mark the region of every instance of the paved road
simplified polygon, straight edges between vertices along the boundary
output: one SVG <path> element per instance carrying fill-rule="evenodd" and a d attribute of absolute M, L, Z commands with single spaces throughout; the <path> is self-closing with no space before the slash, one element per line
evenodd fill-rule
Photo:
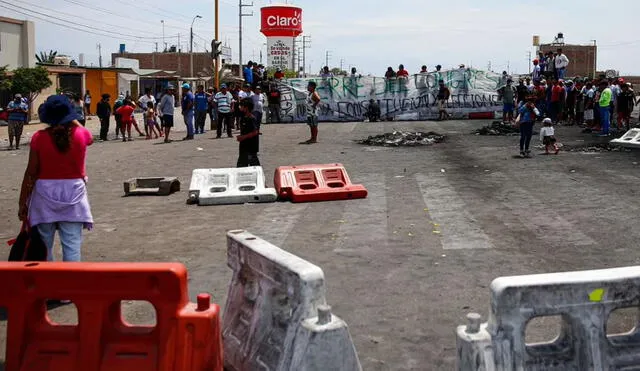
<path fill-rule="evenodd" d="M 487 122 L 441 122 L 336 123 L 320 125 L 320 144 L 308 146 L 296 144 L 308 135 L 304 125 L 266 125 L 261 140 L 261 159 L 270 184 L 275 167 L 281 165 L 340 162 L 346 166 L 353 181 L 365 184 L 371 193 L 367 199 L 344 202 L 196 207 L 185 204 L 191 169 L 205 167 L 232 167 L 236 163 L 237 143 L 231 139 L 213 140 L 210 132 L 193 141 L 164 144 L 148 141 L 96 143 L 90 150 L 88 165 L 90 198 L 97 228 L 86 234 L 83 259 L 93 261 L 181 261 L 189 267 L 191 299 L 199 292 L 210 292 L 216 302 L 223 304 L 231 271 L 226 266 L 225 231 L 244 228 L 324 268 L 328 287 L 327 298 L 335 313 L 347 321 L 365 370 L 451 370 L 455 362 L 455 327 L 465 322 L 464 316 L 471 311 L 488 315 L 490 282 L 497 276 L 635 265 L 640 262 L 637 244 L 640 233 L 634 226 L 638 210 L 639 152 L 606 152 L 598 153 L 562 152 L 557 156 L 536 156 L 532 159 L 515 159 L 517 137 L 481 137 L 469 133 Z M 5 175 L 0 180 L 0 203 L 6 212 L 0 222 L 0 239 L 10 239 L 17 230 L 17 193 L 28 152 L 2 152 L 0 158 Z M 446 143 L 424 148 L 384 148 L 360 146 L 351 140 L 397 129 L 435 131 L 449 135 Z M 122 181 L 132 176 L 180 176 L 184 191 L 165 198 L 122 198 Z M 561 143 L 583 145 L 600 140 L 571 127 L 556 130 Z M 149 321 L 150 314 L 135 304 L 126 311 L 134 320 Z M 544 338 L 553 328 L 549 320 L 532 332 Z M 68 308 L 54 313 L 63 320 L 71 319 Z M 631 317 L 622 315 L 616 326 L 624 327 Z M 0 349 L 5 344 L 1 331 L 6 322 L 0 322 Z M 0 259 L 6 258 L 7 250 L 1 250 Z"/>

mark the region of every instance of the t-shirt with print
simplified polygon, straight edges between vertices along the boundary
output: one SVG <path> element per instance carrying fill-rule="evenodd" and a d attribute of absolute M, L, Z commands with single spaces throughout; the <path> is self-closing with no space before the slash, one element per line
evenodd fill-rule
<path fill-rule="evenodd" d="M 252 116 L 243 116 L 241 121 L 240 128 L 240 134 L 245 135 L 253 132 L 259 130 L 257 120 Z M 249 139 L 246 139 L 240 142 L 240 152 L 247 153 L 258 153 L 259 149 L 259 134 Z"/>
<path fill-rule="evenodd" d="M 196 93 L 194 98 L 195 100 L 195 110 L 199 112 L 205 112 L 207 111 L 208 103 L 208 97 L 206 93 L 204 92 L 200 92 Z"/>
<path fill-rule="evenodd" d="M 231 110 L 231 105 L 233 98 L 232 94 L 228 92 L 226 93 L 225 93 L 220 92 L 215 95 L 215 100 L 217 107 L 217 111 L 221 113 L 229 113 Z"/>
<path fill-rule="evenodd" d="M 50 129 L 39 130 L 33 135 L 30 145 L 31 149 L 37 153 L 39 164 L 39 168 L 38 179 L 80 179 L 86 176 L 85 162 L 86 154 L 86 148 L 93 143 L 93 137 L 90 131 L 83 127 L 73 125 L 71 129 L 71 142 L 70 147 L 67 152 L 60 152 L 55 145 Z"/>
<path fill-rule="evenodd" d="M 14 112 L 9 112 L 8 119 L 10 121 L 19 121 L 21 122 L 26 121 L 27 115 L 27 113 L 18 111 Z M 11 101 L 7 106 L 8 110 L 16 109 L 18 108 L 24 110 L 28 110 L 28 107 L 26 103 L 21 102 L 19 103 L 15 103 L 15 101 Z"/>

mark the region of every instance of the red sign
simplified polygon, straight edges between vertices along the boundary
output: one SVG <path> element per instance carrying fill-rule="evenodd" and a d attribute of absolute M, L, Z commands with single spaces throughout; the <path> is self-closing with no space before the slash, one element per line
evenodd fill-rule
<path fill-rule="evenodd" d="M 261 8 L 261 32 L 268 37 L 294 37 L 299 35 L 303 32 L 302 27 L 302 9 L 294 6 L 279 5 L 277 6 L 268 6 Z"/>

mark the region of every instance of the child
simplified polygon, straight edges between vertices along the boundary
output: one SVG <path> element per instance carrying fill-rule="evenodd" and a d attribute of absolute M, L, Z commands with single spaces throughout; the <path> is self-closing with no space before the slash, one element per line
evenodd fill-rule
<path fill-rule="evenodd" d="M 153 134 L 156 140 L 159 136 L 158 134 L 160 130 L 158 129 L 156 132 L 157 123 L 155 117 L 154 105 L 152 101 L 147 101 L 147 109 L 145 113 L 146 117 L 146 123 L 148 130 L 148 134 L 146 139 L 151 139 L 151 135 Z"/>
<path fill-rule="evenodd" d="M 133 114 L 135 107 L 131 100 L 125 99 L 122 106 L 117 109 L 116 113 L 120 116 L 122 139 L 123 143 L 127 141 L 126 133 L 128 134 L 128 140 L 132 142 L 131 131 L 133 120 Z"/>
<path fill-rule="evenodd" d="M 543 121 L 543 126 L 540 131 L 540 139 L 545 146 L 545 154 L 549 154 L 549 147 L 553 146 L 556 156 L 559 152 L 559 149 L 556 143 L 556 139 L 554 135 L 554 128 L 552 125 L 552 120 L 549 118 L 545 118 Z"/>
<path fill-rule="evenodd" d="M 537 118 L 540 114 L 538 110 L 535 106 L 535 96 L 528 96 L 526 102 L 527 103 L 522 103 L 518 110 L 520 117 L 519 123 L 520 129 L 520 158 L 531 158 L 529 147 L 533 132 L 533 127 Z"/>
<path fill-rule="evenodd" d="M 240 142 L 239 147 L 239 157 L 237 163 L 237 167 L 261 166 L 258 158 L 259 144 L 259 128 L 256 119 L 252 113 L 254 106 L 252 100 L 249 98 L 244 98 L 239 104 L 242 115 L 240 126 L 240 135 L 236 137 L 237 141 Z"/>

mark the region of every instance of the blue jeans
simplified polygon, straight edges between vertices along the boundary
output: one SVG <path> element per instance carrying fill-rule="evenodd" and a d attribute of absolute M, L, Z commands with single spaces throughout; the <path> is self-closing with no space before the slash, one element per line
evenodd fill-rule
<path fill-rule="evenodd" d="M 79 262 L 81 258 L 82 232 L 85 223 L 77 222 L 59 222 L 57 223 L 46 223 L 38 224 L 36 227 L 44 243 L 48 250 L 48 260 L 53 262 L 53 246 L 56 229 L 58 230 L 63 252 L 63 261 L 68 262 Z"/>
<path fill-rule="evenodd" d="M 558 79 L 564 79 L 566 70 L 566 68 L 562 68 L 557 70 Z"/>
<path fill-rule="evenodd" d="M 534 122 L 520 122 L 520 152 L 529 151 L 530 143 L 532 138 Z"/>
<path fill-rule="evenodd" d="M 611 111 L 610 113 L 609 107 L 600 107 L 599 112 L 600 110 L 601 124 L 602 134 L 608 134 L 609 132 Z"/>
<path fill-rule="evenodd" d="M 185 123 L 187 130 L 187 136 L 189 137 L 193 137 L 194 135 L 194 111 L 189 111 L 184 114 L 184 116 Z"/>

